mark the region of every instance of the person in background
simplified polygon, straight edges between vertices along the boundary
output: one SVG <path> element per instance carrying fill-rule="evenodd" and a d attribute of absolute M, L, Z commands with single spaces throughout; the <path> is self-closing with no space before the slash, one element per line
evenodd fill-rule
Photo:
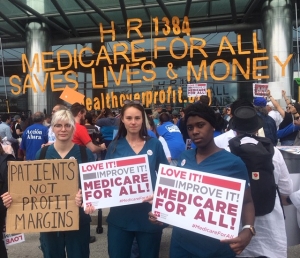
<path fill-rule="evenodd" d="M 75 202 L 79 210 L 79 230 L 40 233 L 41 250 L 42 250 L 44 258 L 63 258 L 67 257 L 74 258 L 89 258 L 89 252 L 90 222 L 90 216 L 84 213 L 82 206 L 81 190 L 80 189 L 75 198 Z M 76 158 L 79 164 L 82 163 L 82 159 L 79 146 L 73 143 L 72 140 L 75 129 L 75 121 L 73 116 L 69 110 L 60 110 L 55 113 L 52 118 L 51 125 L 53 131 L 56 137 L 56 141 L 47 148 L 45 159 L 69 159 Z M 13 200 L 10 194 L 7 192 L 1 196 L 4 204 L 6 208 L 9 208 Z M 89 149 L 86 149 L 86 151 L 88 162 L 94 161 L 93 155 Z M 35 159 L 39 159 L 41 154 L 41 148 L 36 154 Z M 81 188 L 80 180 L 79 183 L 79 188 Z"/>
<path fill-rule="evenodd" d="M 226 132 L 214 138 L 215 144 L 220 148 L 222 148 L 229 151 L 228 141 L 233 138 L 237 135 L 235 131 L 233 129 L 232 131 L 231 124 L 233 122 L 229 122 Z M 242 106 L 246 106 L 253 107 L 253 105 L 250 101 L 243 99 L 238 99 L 231 104 L 231 110 L 233 113 L 231 114 L 234 114 L 235 110 L 239 107 Z"/>
<path fill-rule="evenodd" d="M 49 115 L 45 115 L 45 121 L 44 119 L 43 125 L 49 128 L 51 123 L 51 116 Z"/>
<path fill-rule="evenodd" d="M 163 147 L 164 151 L 164 152 L 169 163 L 171 162 L 171 153 L 168 147 L 167 143 L 164 138 L 157 133 L 156 127 L 152 118 L 150 117 L 149 116 L 148 120 L 150 127 L 150 128 L 156 136 L 159 141 L 160 141 Z"/>
<path fill-rule="evenodd" d="M 220 148 L 215 145 L 213 136 L 216 123 L 216 117 L 213 109 L 200 103 L 196 103 L 185 109 L 185 123 L 190 138 L 198 148 L 184 151 L 181 155 L 178 161 L 178 167 L 219 175 L 246 180 L 246 188 L 244 194 L 243 204 L 241 218 L 242 226 L 254 225 L 254 206 L 252 200 L 250 188 L 248 185 L 249 181 L 247 169 L 241 159 L 230 153 Z M 250 241 L 253 235 L 249 229 L 245 228 L 240 231 L 237 237 L 231 239 L 221 240 L 212 238 L 174 226 L 173 228 L 170 247 L 170 257 L 174 258 L 191 257 L 195 258 L 210 257 L 234 258 L 237 254 L 241 253 Z M 149 220 L 154 223 L 158 223 L 157 218 L 153 213 L 149 213 Z M 151 201 L 150 197 L 147 201 Z"/>
<path fill-rule="evenodd" d="M 274 175 L 275 182 L 277 187 L 275 203 L 273 210 L 267 214 L 255 217 L 254 228 L 255 226 L 256 234 L 251 240 L 249 244 L 238 257 L 267 257 L 278 258 L 287 257 L 287 241 L 285 223 L 285 219 L 283 210 L 278 193 L 285 195 L 292 193 L 293 185 L 289 172 L 282 155 L 278 148 L 274 147 L 273 146 L 274 152 L 272 159 L 272 168 Z M 263 123 L 262 118 L 255 111 L 252 107 L 241 106 L 235 110 L 232 123 L 234 131 L 239 135 L 243 135 L 246 133 L 250 135 L 255 135 Z M 253 138 L 247 137 L 242 138 L 242 143 L 247 143 L 254 144 Z M 265 160 L 260 165 L 260 167 L 267 167 Z"/>
<path fill-rule="evenodd" d="M 215 137 L 225 132 L 226 128 L 227 128 L 228 122 L 222 117 L 220 113 L 215 113 L 216 119 L 216 124 L 214 133 L 214 137 Z"/>
<path fill-rule="evenodd" d="M 256 110 L 258 115 L 262 118 L 263 122 L 263 128 L 265 136 L 271 140 L 274 146 L 276 146 L 278 141 L 277 133 L 277 129 L 276 124 L 274 119 L 268 115 L 268 112 L 266 106 L 267 102 L 265 98 L 263 97 L 255 97 L 253 102 L 255 110 Z"/>
<path fill-rule="evenodd" d="M 188 138 L 189 140 L 189 138 L 186 127 L 185 126 L 185 121 L 184 123 L 185 117 L 184 119 L 185 113 L 184 114 L 185 109 L 183 108 L 181 108 L 179 112 L 180 113 L 180 117 L 181 117 L 178 121 L 177 125 L 182 135 L 184 143 L 186 144 L 187 140 Z"/>
<path fill-rule="evenodd" d="M 81 145 L 85 146 L 90 149 L 93 153 L 99 153 L 104 150 L 106 149 L 105 145 L 104 143 L 96 145 L 93 143 L 91 139 L 85 126 L 84 127 L 85 121 L 86 109 L 84 105 L 78 103 L 74 103 L 71 107 L 71 111 L 75 119 L 75 125 L 76 129 L 73 136 L 73 142 L 79 145 Z"/>
<path fill-rule="evenodd" d="M 172 120 L 175 125 L 177 125 L 177 124 L 179 120 L 179 115 L 178 111 L 174 110 L 172 113 Z"/>
<path fill-rule="evenodd" d="M 283 119 L 279 126 L 279 130 L 281 130 L 293 123 L 294 119 L 298 117 L 299 117 L 300 109 L 300 105 L 299 103 L 295 103 L 293 104 L 288 102 L 287 109 L 286 111 L 282 108 L 276 100 L 272 97 L 271 92 L 270 90 L 267 90 L 267 96 L 277 110 L 279 112 Z M 298 132 L 299 131 L 295 131 L 279 139 L 282 146 L 291 146 L 293 145 Z M 283 90 L 282 94 L 285 96 L 285 92 Z"/>
<path fill-rule="evenodd" d="M 21 127 L 21 117 L 19 115 L 15 115 L 14 117 L 14 121 L 12 125 L 12 136 L 19 141 L 17 142 L 19 143 L 13 143 L 12 146 L 14 150 L 15 156 L 16 154 L 17 159 L 19 159 L 18 154 L 19 156 L 19 148 L 22 138 L 23 131 Z M 22 158 L 21 160 L 23 160 Z"/>
<path fill-rule="evenodd" d="M 20 149 L 22 149 L 25 155 L 25 159 L 28 160 L 34 160 L 37 152 L 41 147 L 42 145 L 47 143 L 48 141 L 48 129 L 47 127 L 43 125 L 43 123 L 45 116 L 43 112 L 38 112 L 34 113 L 32 118 L 34 124 L 26 128 L 27 129 L 23 132 L 21 146 L 20 144 Z"/>
<path fill-rule="evenodd" d="M 111 109 L 107 108 L 103 108 L 105 109 L 102 109 L 97 121 L 96 120 L 96 124 L 99 128 L 100 126 L 100 131 L 104 139 L 104 143 L 106 147 L 107 148 L 113 139 L 114 131 L 118 130 L 119 122 L 120 121 L 119 118 L 114 117 L 112 113 Z M 106 150 L 101 153 L 101 159 L 104 159 L 106 154 Z"/>
<path fill-rule="evenodd" d="M 207 106 L 209 106 L 210 100 L 210 98 L 206 95 L 201 95 L 200 98 L 199 102 L 204 105 Z"/>
<path fill-rule="evenodd" d="M 170 164 L 176 166 L 177 164 L 177 160 L 182 152 L 185 150 L 185 143 L 184 143 L 182 135 L 178 127 L 171 122 L 169 114 L 165 113 L 160 114 L 159 118 L 160 122 L 160 126 L 157 127 L 157 133 L 164 138 L 167 143 L 169 149 L 171 153 L 171 157 L 172 159 Z"/>
<path fill-rule="evenodd" d="M 10 144 L 10 145 L 14 143 L 19 143 L 19 141 L 12 136 L 12 131 L 10 126 L 11 122 L 11 118 L 10 114 L 4 113 L 6 114 L 2 114 L 1 119 L 2 119 L 2 123 L 0 125 L 0 137 L 1 137 L 4 144 Z"/>
<path fill-rule="evenodd" d="M 157 127 L 159 124 L 159 113 L 156 111 L 155 110 L 152 114 L 152 117 L 155 124 Z"/>
<path fill-rule="evenodd" d="M 268 101 L 266 105 L 266 108 L 269 116 L 273 118 L 276 124 L 277 131 L 278 129 L 279 131 L 279 126 L 283 119 L 279 112 L 277 111 L 271 101 Z"/>
<path fill-rule="evenodd" d="M 231 104 L 227 104 L 229 105 L 226 105 L 226 112 L 224 116 L 224 119 L 228 121 L 228 123 L 232 116 Z"/>

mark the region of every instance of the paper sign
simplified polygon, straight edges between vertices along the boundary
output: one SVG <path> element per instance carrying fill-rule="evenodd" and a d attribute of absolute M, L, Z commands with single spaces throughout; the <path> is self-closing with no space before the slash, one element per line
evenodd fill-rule
<path fill-rule="evenodd" d="M 197 84 L 187 84 L 187 93 L 188 97 L 198 97 L 202 95 L 207 95 L 207 83 L 201 83 Z"/>
<path fill-rule="evenodd" d="M 268 84 L 257 83 L 253 83 L 253 96 L 256 97 L 265 97 L 267 94 L 266 93 L 268 89 Z"/>
<path fill-rule="evenodd" d="M 21 243 L 25 241 L 25 237 L 24 234 L 5 234 L 4 232 L 3 236 L 5 243 L 6 247 L 9 246 L 16 244 Z"/>
<path fill-rule="evenodd" d="M 13 161 L 8 163 L 8 182 L 9 192 L 13 200 L 12 205 L 7 209 L 6 232 L 10 234 L 16 233 L 60 231 L 75 230 L 79 230 L 79 209 L 75 203 L 75 196 L 78 191 L 78 164 L 76 159 L 59 159 L 55 160 L 19 161 Z"/>
<path fill-rule="evenodd" d="M 185 229 L 217 239 L 230 239 L 238 236 L 242 208 L 245 185 L 245 180 L 241 180 L 187 169 L 160 164 L 153 202 L 152 211 L 157 217 L 159 221 L 163 222 Z"/>
<path fill-rule="evenodd" d="M 62 93 L 61 92 L 60 99 L 61 99 L 67 102 L 72 105 L 77 102 L 77 103 L 84 104 L 84 101 L 85 95 L 82 94 L 67 86 L 66 86 Z"/>
<path fill-rule="evenodd" d="M 137 203 L 141 203 L 143 199 L 153 194 L 150 172 L 147 155 L 138 155 L 136 156 L 100 161 L 80 164 L 79 166 L 82 186 L 82 190 L 84 207 L 92 205 L 97 209 L 110 207 L 127 205 Z"/>
<path fill-rule="evenodd" d="M 285 86 L 284 88 L 282 82 L 269 82 L 269 89 L 273 98 L 277 100 L 281 99 L 282 97 L 282 89 L 285 89 Z M 289 96 L 290 94 L 288 93 L 285 95 Z"/>

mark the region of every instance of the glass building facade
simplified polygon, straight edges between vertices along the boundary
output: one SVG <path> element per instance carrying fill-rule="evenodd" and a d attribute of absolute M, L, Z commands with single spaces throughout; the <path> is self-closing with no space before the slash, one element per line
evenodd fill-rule
<path fill-rule="evenodd" d="M 240 97 L 252 99 L 253 83 L 265 83 L 272 82 L 274 87 L 281 87 L 287 91 L 289 96 L 298 97 L 298 86 L 294 85 L 293 72 L 298 70 L 298 34 L 297 1 L 287 0 L 205 0 L 175 1 L 153 0 L 110 0 L 70 0 L 66 1 L 48 0 L 13 0 L 3 2 L 0 14 L 1 59 L 0 102 L 0 112 L 44 111 L 48 114 L 56 103 L 70 104 L 78 99 L 83 101 L 88 110 L 99 110 L 105 107 L 116 109 L 120 108 L 124 99 L 141 99 L 146 108 L 163 105 L 167 108 L 178 108 L 196 100 L 188 97 L 187 84 L 206 83 L 212 100 L 211 105 L 225 106 Z"/>

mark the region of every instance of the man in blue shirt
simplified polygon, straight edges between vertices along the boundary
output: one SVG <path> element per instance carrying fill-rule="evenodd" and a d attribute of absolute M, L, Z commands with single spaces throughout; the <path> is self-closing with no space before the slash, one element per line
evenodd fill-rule
<path fill-rule="evenodd" d="M 26 161 L 27 160 L 35 160 L 35 156 L 38 150 L 41 148 L 42 144 L 44 144 L 48 142 L 48 128 L 42 124 L 45 118 L 45 117 L 44 113 L 40 112 L 36 112 L 33 116 L 33 120 L 34 124 L 28 127 L 24 132 L 22 136 L 22 140 L 20 148 L 25 152 Z"/>

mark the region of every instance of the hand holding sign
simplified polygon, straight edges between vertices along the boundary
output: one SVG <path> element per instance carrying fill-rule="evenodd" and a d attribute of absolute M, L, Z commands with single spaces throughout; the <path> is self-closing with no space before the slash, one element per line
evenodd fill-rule
<path fill-rule="evenodd" d="M 251 231 L 248 229 L 244 229 L 239 233 L 238 237 L 231 239 L 225 239 L 221 240 L 222 243 L 226 243 L 230 245 L 231 249 L 238 255 L 243 251 L 250 242 L 252 237 Z"/>
<path fill-rule="evenodd" d="M 10 194 L 7 192 L 1 195 L 1 196 L 3 203 L 6 208 L 9 208 L 12 202 L 12 198 Z"/>

